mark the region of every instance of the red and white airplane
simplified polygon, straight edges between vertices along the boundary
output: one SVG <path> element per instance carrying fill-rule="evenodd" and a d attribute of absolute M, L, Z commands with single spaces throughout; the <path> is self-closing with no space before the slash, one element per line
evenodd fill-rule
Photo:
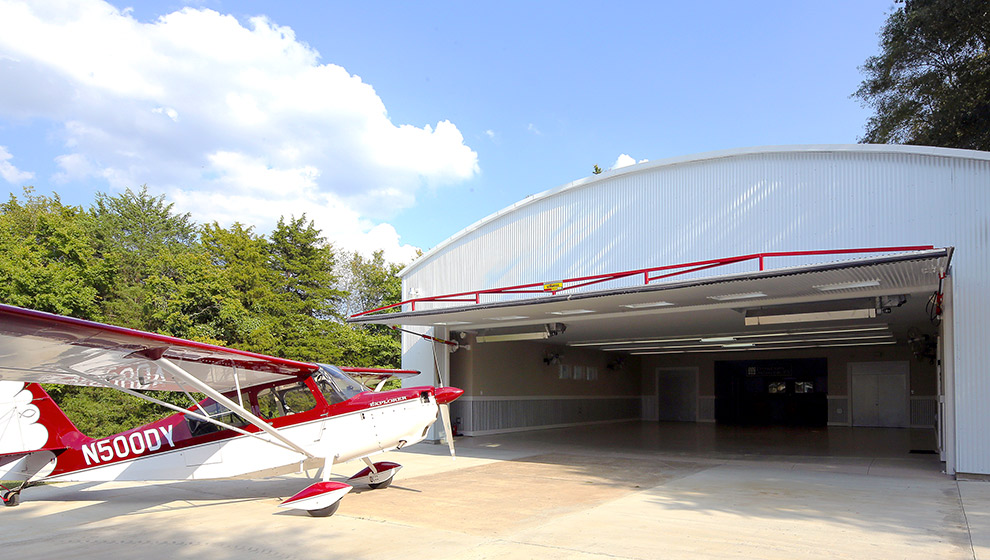
<path fill-rule="evenodd" d="M 458 388 L 429 386 L 380 391 L 388 377 L 414 375 L 418 372 L 338 367 L 282 359 L 0 304 L 0 480 L 21 482 L 16 488 L 3 488 L 3 504 L 17 506 L 23 489 L 41 481 L 160 481 L 270 476 L 318 468 L 318 480 L 282 502 L 281 507 L 300 509 L 319 517 L 332 515 L 353 485 L 386 488 L 401 465 L 390 462 L 371 462 L 370 456 L 422 441 L 439 416 L 450 435 L 449 403 L 464 392 Z M 176 415 L 102 439 L 89 438 L 79 431 L 38 383 L 110 387 L 175 410 Z M 368 466 L 344 482 L 329 480 L 332 464 L 361 458 Z M 185 392 L 192 404 L 187 410 L 139 392 L 149 390 Z M 373 392 L 352 377 L 365 376 L 381 381 Z M 207 395 L 197 403 L 191 393 Z M 453 457 L 453 439 L 447 436 Z"/>

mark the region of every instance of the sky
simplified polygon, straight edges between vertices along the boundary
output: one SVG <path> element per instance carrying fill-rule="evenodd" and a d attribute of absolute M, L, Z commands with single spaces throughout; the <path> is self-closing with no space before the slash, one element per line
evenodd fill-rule
<path fill-rule="evenodd" d="M 112 195 L 144 186 L 200 223 L 245 224 L 267 234 L 282 216 L 310 218 L 339 249 L 367 253 L 383 249 L 389 261 L 406 263 L 469 225 L 526 197 L 590 175 L 595 164 L 605 169 L 716 150 L 771 145 L 856 143 L 871 112 L 851 96 L 864 78 L 858 67 L 878 51 L 878 32 L 894 6 L 892 0 L 644 2 L 527 1 L 471 2 L 458 1 L 374 2 L 211 0 L 192 1 L 0 0 L 0 184 L 19 197 L 27 184 L 42 194 L 56 193 L 67 203 L 89 207 L 98 191 Z"/>

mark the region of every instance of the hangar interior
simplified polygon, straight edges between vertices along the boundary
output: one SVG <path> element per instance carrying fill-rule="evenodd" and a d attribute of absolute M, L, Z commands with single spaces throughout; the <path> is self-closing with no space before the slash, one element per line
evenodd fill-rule
<path fill-rule="evenodd" d="M 945 380 L 939 367 L 940 340 L 947 334 L 933 307 L 952 282 L 948 274 L 952 250 L 935 248 L 839 257 L 811 257 L 819 263 L 738 273 L 649 282 L 650 274 L 609 279 L 610 284 L 589 284 L 586 279 L 548 283 L 534 292 L 509 289 L 499 301 L 462 305 L 466 294 L 454 294 L 398 313 L 358 317 L 352 320 L 391 324 L 457 342 L 456 349 L 404 334 L 408 354 L 428 354 L 445 381 L 466 391 L 454 404 L 452 414 L 458 434 L 474 435 L 631 420 L 780 428 L 839 426 L 924 429 L 931 434 L 931 448 L 944 450 L 944 409 Z"/>

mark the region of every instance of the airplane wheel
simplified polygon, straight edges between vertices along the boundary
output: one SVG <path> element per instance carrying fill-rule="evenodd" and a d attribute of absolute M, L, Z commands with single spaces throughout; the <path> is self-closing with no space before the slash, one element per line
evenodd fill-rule
<path fill-rule="evenodd" d="M 393 476 L 386 480 L 382 482 L 378 483 L 369 483 L 369 487 L 372 489 L 382 489 L 386 488 L 390 486 L 394 478 L 394 474 Z"/>
<path fill-rule="evenodd" d="M 12 507 L 19 505 L 20 501 L 19 492 L 12 491 L 4 493 L 3 498 L 3 502 L 5 506 Z"/>
<path fill-rule="evenodd" d="M 327 507 L 321 509 L 313 510 L 307 510 L 307 512 L 310 516 L 317 517 L 328 517 L 334 514 L 337 510 L 340 504 L 340 500 L 331 505 Z"/>

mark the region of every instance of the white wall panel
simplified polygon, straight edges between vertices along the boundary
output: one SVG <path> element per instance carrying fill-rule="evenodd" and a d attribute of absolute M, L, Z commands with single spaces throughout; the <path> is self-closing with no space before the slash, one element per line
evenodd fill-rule
<path fill-rule="evenodd" d="M 423 296 L 554 280 L 767 251 L 789 251 L 930 244 L 957 248 L 953 260 L 955 307 L 955 345 L 958 472 L 990 473 L 990 438 L 983 427 L 990 424 L 990 346 L 986 343 L 990 314 L 990 153 L 925 147 L 852 145 L 848 146 L 804 146 L 744 149 L 644 163 L 574 182 L 524 200 L 460 232 L 403 271 L 405 293 L 414 288 Z M 769 269 L 852 257 L 810 257 L 769 260 Z M 698 276 L 757 270 L 756 262 L 702 272 Z"/>

